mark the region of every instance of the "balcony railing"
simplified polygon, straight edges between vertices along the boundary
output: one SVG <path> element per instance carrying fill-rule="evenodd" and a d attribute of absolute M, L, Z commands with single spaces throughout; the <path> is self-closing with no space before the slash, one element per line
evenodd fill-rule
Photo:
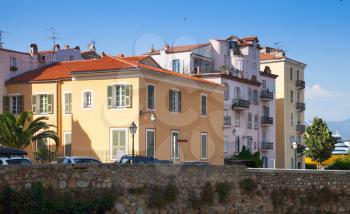
<path fill-rule="evenodd" d="M 297 102 L 296 105 L 296 109 L 299 111 L 305 111 L 305 103 Z"/>
<path fill-rule="evenodd" d="M 231 125 L 231 116 L 224 116 L 224 125 L 228 126 Z"/>
<path fill-rule="evenodd" d="M 260 94 L 261 101 L 262 100 L 273 100 L 273 92 L 271 92 L 267 90 L 262 90 Z"/>
<path fill-rule="evenodd" d="M 263 141 L 261 144 L 261 150 L 273 150 L 274 147 L 273 144 L 274 146 L 273 142 L 269 142 Z"/>
<path fill-rule="evenodd" d="M 298 134 L 301 134 L 305 132 L 305 125 L 297 124 L 296 126 L 296 130 Z"/>
<path fill-rule="evenodd" d="M 249 108 L 250 102 L 248 100 L 240 99 L 233 99 L 232 109 L 247 109 Z"/>
<path fill-rule="evenodd" d="M 296 80 L 296 87 L 301 90 L 302 89 L 306 88 L 305 87 L 305 81 L 301 80 Z"/>
<path fill-rule="evenodd" d="M 267 116 L 262 116 L 261 119 L 261 125 L 273 125 L 273 117 Z"/>

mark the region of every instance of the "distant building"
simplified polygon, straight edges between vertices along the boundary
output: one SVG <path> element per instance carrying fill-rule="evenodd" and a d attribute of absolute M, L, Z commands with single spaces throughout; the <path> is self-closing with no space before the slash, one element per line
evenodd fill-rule
<path fill-rule="evenodd" d="M 262 70 L 267 66 L 270 68 L 272 73 L 278 75 L 276 83 L 276 132 L 277 152 L 276 150 L 277 157 L 276 166 L 279 168 L 304 168 L 305 159 L 304 155 L 296 153 L 292 146 L 294 141 L 298 144 L 303 144 L 303 138 L 302 136 L 305 130 L 304 115 L 305 108 L 304 93 L 305 84 L 304 75 L 304 70 L 307 65 L 287 57 L 286 56 L 284 50 L 279 50 L 272 48 L 266 47 L 261 50 L 260 59 L 260 66 Z"/>

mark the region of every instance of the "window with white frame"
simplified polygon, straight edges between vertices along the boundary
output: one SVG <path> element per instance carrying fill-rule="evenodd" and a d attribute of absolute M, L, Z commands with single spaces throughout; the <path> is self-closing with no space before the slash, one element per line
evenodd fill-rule
<path fill-rule="evenodd" d="M 18 114 L 22 112 L 23 111 L 23 107 L 24 97 L 20 95 L 15 95 L 13 96 L 4 96 L 3 99 L 3 111 L 6 112 L 10 112 L 13 114 Z"/>
<path fill-rule="evenodd" d="M 180 71 L 180 60 L 178 59 L 174 59 L 176 60 L 172 60 L 172 71 L 179 73 Z"/>
<path fill-rule="evenodd" d="M 90 91 L 87 91 L 83 92 L 83 108 L 92 108 L 92 92 Z"/>
<path fill-rule="evenodd" d="M 72 110 L 72 93 L 68 92 L 64 93 L 64 110 L 65 114 L 71 114 Z"/>
<path fill-rule="evenodd" d="M 181 92 L 177 90 L 170 90 L 169 93 L 169 111 L 172 112 L 181 112 Z"/>
<path fill-rule="evenodd" d="M 64 156 L 71 156 L 72 154 L 72 133 L 70 132 L 64 132 Z"/>
<path fill-rule="evenodd" d="M 257 130 L 258 130 L 259 124 L 259 115 L 257 114 L 255 114 L 254 121 L 254 129 Z"/>
<path fill-rule="evenodd" d="M 206 133 L 202 133 L 200 134 L 201 140 L 200 138 L 201 152 L 201 159 L 208 159 L 208 134 Z"/>
<path fill-rule="evenodd" d="M 126 84 L 115 84 L 117 85 L 109 86 L 107 88 L 108 102 L 108 108 L 129 108 L 131 107 L 132 97 L 132 85 Z"/>
<path fill-rule="evenodd" d="M 33 114 L 52 114 L 53 112 L 53 95 L 49 94 L 37 94 L 32 96 L 32 110 Z"/>
<path fill-rule="evenodd" d="M 119 161 L 120 160 L 122 156 L 126 155 L 128 151 L 128 129 L 126 128 L 112 128 L 110 131 L 110 144 L 111 142 L 110 149 L 111 149 L 110 154 L 110 159 Z"/>
<path fill-rule="evenodd" d="M 240 111 L 235 111 L 235 125 L 236 127 L 240 127 Z"/>
<path fill-rule="evenodd" d="M 10 70 L 15 71 L 17 70 L 17 61 L 16 57 L 10 57 Z"/>
<path fill-rule="evenodd" d="M 201 95 L 200 104 L 200 108 L 201 116 L 207 116 L 207 95 L 203 94 Z"/>
<path fill-rule="evenodd" d="M 228 136 L 224 136 L 224 153 L 227 154 L 228 152 Z"/>

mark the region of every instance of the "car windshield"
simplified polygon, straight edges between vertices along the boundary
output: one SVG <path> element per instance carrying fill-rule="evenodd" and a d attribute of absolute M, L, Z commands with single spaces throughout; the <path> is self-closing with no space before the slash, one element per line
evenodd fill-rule
<path fill-rule="evenodd" d="M 10 159 L 8 160 L 5 161 L 9 164 L 7 165 L 32 165 L 33 163 L 27 159 Z"/>

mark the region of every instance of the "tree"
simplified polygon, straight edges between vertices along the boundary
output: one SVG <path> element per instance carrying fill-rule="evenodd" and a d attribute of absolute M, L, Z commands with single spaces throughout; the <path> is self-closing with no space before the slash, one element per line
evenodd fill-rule
<path fill-rule="evenodd" d="M 332 132 L 328 129 L 326 122 L 321 119 L 316 117 L 317 118 L 314 118 L 312 123 L 309 127 L 308 126 L 304 135 L 304 141 L 307 148 L 304 153 L 319 165 L 317 167 L 319 170 L 322 166 L 323 162 L 330 158 L 335 147 L 336 139 L 332 136 Z"/>
<path fill-rule="evenodd" d="M 54 140 L 56 145 L 56 152 L 58 147 L 59 139 L 57 133 L 49 129 L 56 126 L 47 124 L 44 120 L 48 120 L 48 117 L 39 117 L 32 121 L 32 112 L 23 112 L 17 117 L 10 113 L 5 112 L 0 115 L 0 145 L 12 148 L 20 149 L 24 149 L 31 144 L 31 143 L 41 139 L 45 139 L 49 138 Z"/>
<path fill-rule="evenodd" d="M 261 167 L 262 166 L 262 162 L 260 158 L 260 152 L 258 151 L 252 154 L 249 149 L 248 150 L 244 144 L 241 151 L 239 154 L 231 156 L 235 159 L 244 160 L 250 160 L 255 162 L 257 167 Z"/>

